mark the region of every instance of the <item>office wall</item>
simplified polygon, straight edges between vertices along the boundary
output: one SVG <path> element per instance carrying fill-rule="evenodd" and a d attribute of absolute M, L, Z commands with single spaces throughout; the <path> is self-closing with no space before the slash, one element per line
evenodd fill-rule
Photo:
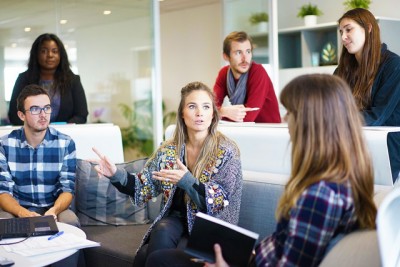
<path fill-rule="evenodd" d="M 161 53 L 162 83 L 163 99 L 168 110 L 176 110 L 179 104 L 180 95 L 180 91 L 183 86 L 189 82 L 196 81 L 201 81 L 211 87 L 213 86 L 218 71 L 222 63 L 222 8 L 221 4 L 213 4 L 200 7 L 171 12 L 162 14 L 160 18 L 161 26 Z"/>
<path fill-rule="evenodd" d="M 218 71 L 223 64 L 221 48 L 223 37 L 223 22 L 222 13 L 223 5 L 221 0 L 221 3 L 167 13 L 161 14 L 161 43 L 162 77 L 163 98 L 167 106 L 168 111 L 177 109 L 179 98 L 179 92 L 182 86 L 191 81 L 198 80 L 202 81 L 212 87 Z M 278 0 L 278 29 L 300 26 L 303 26 L 303 20 L 297 17 L 298 10 L 301 5 L 309 3 L 309 0 Z M 342 1 L 313 0 L 312 3 L 317 4 L 320 9 L 324 12 L 324 15 L 318 18 L 318 23 L 322 23 L 336 21 L 345 11 Z M 370 9 L 376 16 L 395 18 L 400 18 L 400 14 L 395 7 L 399 0 L 381 0 L 372 2 Z"/>
<path fill-rule="evenodd" d="M 278 27 L 279 29 L 291 27 L 301 26 L 304 24 L 302 19 L 297 18 L 297 14 L 301 6 L 310 2 L 317 5 L 321 9 L 324 14 L 318 18 L 318 23 L 321 23 L 337 21 L 340 17 L 345 11 L 345 8 L 343 4 L 344 0 L 337 1 L 315 0 L 278 0 Z M 400 18 L 400 13 L 396 7 L 400 1 L 396 0 L 374 0 L 371 4 L 369 10 L 376 16 L 386 17 L 393 18 Z"/>
<path fill-rule="evenodd" d="M 94 118 L 95 110 L 101 109 L 105 110 L 100 120 L 107 122 L 112 122 L 119 125 L 125 126 L 128 122 L 122 115 L 119 104 L 124 104 L 131 106 L 136 101 L 148 98 L 151 98 L 151 67 L 152 59 L 151 57 L 152 41 L 151 31 L 152 27 L 150 19 L 147 16 L 126 21 L 104 25 L 83 28 L 75 34 L 78 48 L 77 64 L 88 102 L 91 113 L 88 119 L 93 122 L 97 119 Z M 148 56 L 143 60 L 142 55 Z"/>

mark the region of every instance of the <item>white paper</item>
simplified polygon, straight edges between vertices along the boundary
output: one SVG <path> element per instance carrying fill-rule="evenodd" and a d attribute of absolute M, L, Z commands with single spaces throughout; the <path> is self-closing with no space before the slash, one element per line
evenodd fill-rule
<path fill-rule="evenodd" d="M 73 249 L 78 249 L 92 247 L 101 246 L 98 242 L 91 241 L 84 238 L 78 236 L 72 233 L 66 233 L 51 240 L 48 240 L 49 236 L 31 237 L 24 241 L 23 242 L 11 245 L 5 245 L 3 246 L 6 251 L 15 253 L 19 254 L 23 256 L 34 256 L 66 250 Z"/>

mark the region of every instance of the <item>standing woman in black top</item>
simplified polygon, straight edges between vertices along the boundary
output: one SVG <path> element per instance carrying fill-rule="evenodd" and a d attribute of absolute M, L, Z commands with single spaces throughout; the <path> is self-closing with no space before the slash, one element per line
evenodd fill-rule
<path fill-rule="evenodd" d="M 79 76 L 74 74 L 71 69 L 66 50 L 62 42 L 55 34 L 46 33 L 39 36 L 34 42 L 31 48 L 27 71 L 20 73 L 15 83 L 10 103 L 8 115 L 12 125 L 22 125 L 22 122 L 17 115 L 17 108 L 16 101 L 19 94 L 24 87 L 29 84 L 37 84 L 48 90 L 51 100 L 52 109 L 51 122 L 82 123 L 86 123 L 88 114 L 87 102 L 84 90 Z"/>

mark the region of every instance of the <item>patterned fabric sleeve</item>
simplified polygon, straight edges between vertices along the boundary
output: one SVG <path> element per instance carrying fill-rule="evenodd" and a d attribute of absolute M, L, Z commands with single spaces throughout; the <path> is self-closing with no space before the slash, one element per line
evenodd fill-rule
<path fill-rule="evenodd" d="M 257 254 L 256 258 L 257 266 L 318 266 L 324 255 L 329 242 L 338 228 L 346 209 L 349 209 L 349 203 L 352 203 L 351 199 L 346 200 L 346 195 L 338 194 L 322 182 L 309 186 L 298 199 L 296 207 L 291 210 L 289 221 L 281 220 L 278 225 L 277 230 L 271 237 L 263 240 L 257 248 Z M 353 219 L 349 218 L 350 222 Z"/>
<path fill-rule="evenodd" d="M 209 180 L 205 178 L 208 177 L 204 172 L 199 181 L 205 183 L 205 187 L 207 211 L 208 214 L 215 214 L 230 204 L 230 198 L 241 184 L 241 180 L 240 159 L 236 150 L 230 147 L 224 150 L 220 149 L 215 164 L 215 169 L 212 170 L 215 177 Z"/>
<path fill-rule="evenodd" d="M 206 171 L 200 178 L 200 182 L 203 182 L 205 187 L 205 199 L 207 207 L 207 214 L 214 216 L 230 223 L 237 224 L 239 219 L 239 215 L 242 189 L 242 173 L 240 157 L 240 153 L 235 143 L 229 140 L 225 140 L 222 144 L 215 163 L 214 162 L 215 168 L 211 170 L 213 173 L 208 181 L 207 178 Z"/>
<path fill-rule="evenodd" d="M 152 171 L 158 171 L 162 169 L 172 169 L 176 168 L 176 151 L 175 146 L 170 145 L 166 145 L 160 147 L 157 151 L 155 157 L 147 162 L 141 172 L 135 174 L 135 195 L 131 198 L 134 205 L 142 205 L 146 202 L 156 197 L 163 192 L 164 194 L 164 203 L 168 198 L 170 193 L 173 186 L 172 183 L 168 183 L 159 181 L 152 178 Z"/>

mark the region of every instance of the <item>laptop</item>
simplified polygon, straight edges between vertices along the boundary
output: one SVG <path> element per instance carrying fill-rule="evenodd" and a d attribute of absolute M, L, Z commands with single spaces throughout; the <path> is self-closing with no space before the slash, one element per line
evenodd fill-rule
<path fill-rule="evenodd" d="M 51 235 L 55 234 L 59 232 L 57 225 L 53 216 L 51 215 L 45 215 L 47 216 L 28 217 L 20 218 L 0 219 L 0 240 L 6 238 L 28 237 L 33 236 Z"/>

